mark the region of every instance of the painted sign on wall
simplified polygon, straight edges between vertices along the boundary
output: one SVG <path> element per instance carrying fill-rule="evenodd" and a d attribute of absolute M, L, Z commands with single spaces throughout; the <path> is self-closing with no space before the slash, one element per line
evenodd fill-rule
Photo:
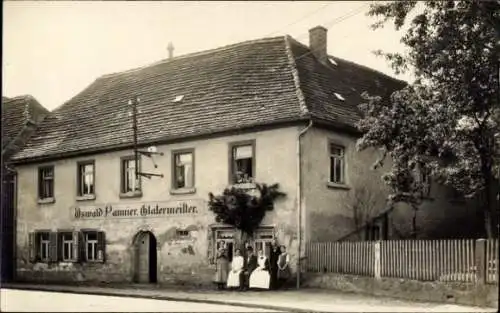
<path fill-rule="evenodd" d="M 125 203 L 79 206 L 78 205 L 71 208 L 71 213 L 73 218 L 78 220 L 89 219 L 130 218 L 163 217 L 193 215 L 198 214 L 204 204 L 204 200 L 183 200 L 181 201 L 155 202 L 141 203 Z"/>

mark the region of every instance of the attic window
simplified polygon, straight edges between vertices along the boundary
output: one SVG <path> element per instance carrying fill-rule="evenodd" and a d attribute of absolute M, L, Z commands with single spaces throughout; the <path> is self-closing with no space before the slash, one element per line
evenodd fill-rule
<path fill-rule="evenodd" d="M 177 96 L 173 101 L 174 102 L 179 102 L 183 100 L 184 96 L 185 95 L 179 95 L 181 96 Z"/>
<path fill-rule="evenodd" d="M 345 99 L 342 95 L 338 93 L 334 93 L 337 98 L 338 99 L 342 101 L 346 100 Z"/>

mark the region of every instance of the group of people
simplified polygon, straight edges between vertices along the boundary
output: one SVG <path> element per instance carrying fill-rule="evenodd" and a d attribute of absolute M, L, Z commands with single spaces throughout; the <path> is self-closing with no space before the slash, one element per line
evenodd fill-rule
<path fill-rule="evenodd" d="M 218 248 L 216 258 L 216 270 L 215 279 L 218 289 L 222 289 L 226 288 L 244 290 L 253 289 L 262 290 L 277 289 L 283 286 L 290 276 L 290 272 L 289 263 L 290 259 L 288 254 L 284 245 L 278 246 L 277 242 L 273 240 L 268 257 L 266 250 L 259 250 L 255 256 L 252 246 L 246 246 L 246 253 L 245 257 L 240 249 L 235 249 L 232 261 L 229 260 L 229 252 L 225 242 L 221 242 Z"/>

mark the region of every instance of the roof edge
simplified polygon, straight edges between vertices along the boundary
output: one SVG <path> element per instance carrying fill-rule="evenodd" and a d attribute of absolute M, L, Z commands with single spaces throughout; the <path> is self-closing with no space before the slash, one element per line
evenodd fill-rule
<path fill-rule="evenodd" d="M 257 129 L 265 130 L 287 126 L 292 126 L 307 122 L 310 120 L 306 117 L 302 117 L 300 118 L 292 118 L 266 123 L 262 123 L 236 128 L 230 128 L 218 131 L 179 136 L 175 137 L 163 138 L 141 142 L 137 143 L 139 147 L 144 147 L 155 144 L 168 144 L 183 141 L 195 140 L 199 138 L 205 138 L 215 136 L 223 136 L 226 134 L 232 134 L 240 132 L 245 132 L 254 131 Z M 126 143 L 109 146 L 96 148 L 90 148 L 82 150 L 51 154 L 48 154 L 40 156 L 23 158 L 16 158 L 14 155 L 10 160 L 10 164 L 17 165 L 26 165 L 41 162 L 45 162 L 79 156 L 104 153 L 112 151 L 116 151 L 125 150 L 133 148 L 133 143 Z"/>
<path fill-rule="evenodd" d="M 307 106 L 304 95 L 301 88 L 300 78 L 295 60 L 291 48 L 290 39 L 295 40 L 291 36 L 287 35 L 285 37 L 286 52 L 291 70 L 298 100 L 301 112 L 307 116 L 311 114 Z"/>

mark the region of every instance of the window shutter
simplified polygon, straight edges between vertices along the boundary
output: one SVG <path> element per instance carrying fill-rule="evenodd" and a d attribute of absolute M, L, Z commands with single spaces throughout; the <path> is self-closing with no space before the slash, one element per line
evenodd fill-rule
<path fill-rule="evenodd" d="M 49 260 L 52 262 L 57 262 L 58 260 L 58 237 L 59 237 L 57 232 L 50 232 L 49 235 Z"/>
<path fill-rule="evenodd" d="M 63 255 L 64 251 L 63 250 L 64 248 L 62 242 L 63 238 L 63 234 L 61 233 L 56 233 L 57 239 L 57 247 L 59 247 L 57 250 L 57 261 L 62 261 L 63 259 Z"/>
<path fill-rule="evenodd" d="M 36 235 L 34 232 L 30 232 L 29 235 L 28 239 L 29 251 L 29 260 L 31 263 L 35 263 L 36 262 L 37 250 L 36 239 Z"/>
<path fill-rule="evenodd" d="M 78 231 L 73 231 L 72 237 L 73 239 L 73 255 L 72 262 L 78 262 L 80 259 L 80 232 Z"/>
<path fill-rule="evenodd" d="M 104 263 L 106 258 L 106 250 L 105 252 L 106 245 L 105 236 L 105 232 L 101 231 L 98 231 L 97 234 L 97 246 L 99 262 L 100 261 Z"/>
<path fill-rule="evenodd" d="M 87 261 L 86 248 L 86 243 L 83 232 L 78 232 L 79 241 L 79 245 L 78 258 L 81 262 L 86 261 Z"/>

